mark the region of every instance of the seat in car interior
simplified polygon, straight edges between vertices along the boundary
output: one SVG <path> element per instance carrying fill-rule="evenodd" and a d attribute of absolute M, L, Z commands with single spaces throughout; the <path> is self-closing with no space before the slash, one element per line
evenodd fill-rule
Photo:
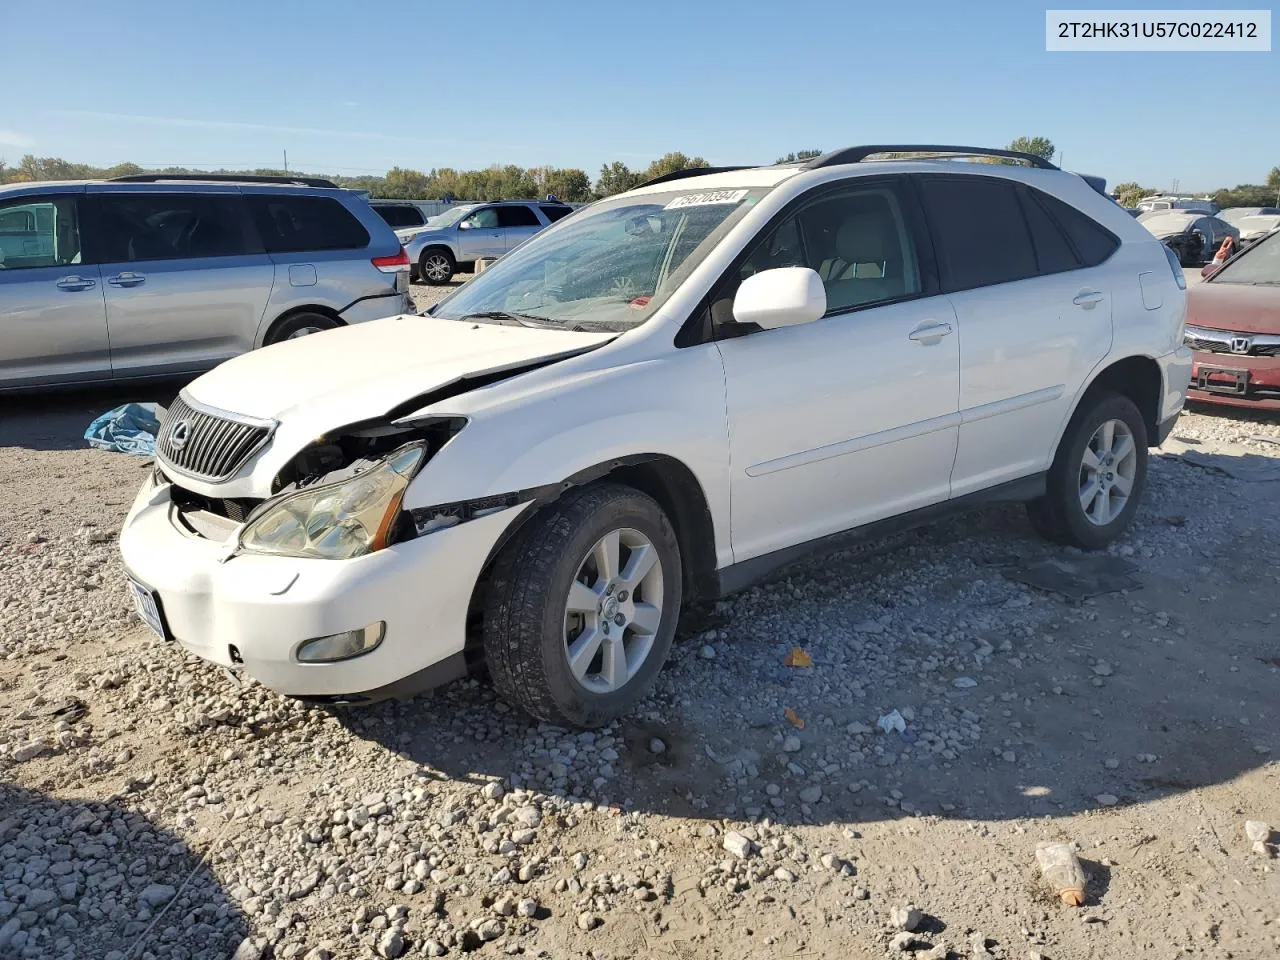
<path fill-rule="evenodd" d="M 897 245 L 888 232 L 891 225 L 882 214 L 859 212 L 842 223 L 836 232 L 835 257 L 822 262 L 819 272 L 827 289 L 828 309 L 835 309 L 897 297 L 906 292 Z"/>

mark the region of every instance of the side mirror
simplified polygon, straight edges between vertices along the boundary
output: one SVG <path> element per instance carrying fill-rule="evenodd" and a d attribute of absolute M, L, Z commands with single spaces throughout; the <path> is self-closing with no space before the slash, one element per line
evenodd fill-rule
<path fill-rule="evenodd" d="M 827 311 L 826 293 L 821 279 L 815 271 L 806 267 L 784 267 L 766 270 L 749 277 L 741 283 L 733 302 L 733 318 L 738 323 L 753 323 L 765 329 L 810 323 L 821 318 Z"/>

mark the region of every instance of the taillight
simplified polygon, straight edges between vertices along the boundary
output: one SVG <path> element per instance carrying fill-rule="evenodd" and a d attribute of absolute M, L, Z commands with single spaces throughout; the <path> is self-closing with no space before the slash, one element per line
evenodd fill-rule
<path fill-rule="evenodd" d="M 1182 266 L 1176 253 L 1167 244 L 1161 244 L 1174 276 L 1176 282 L 1179 288 L 1185 290 L 1187 286 L 1184 272 Z"/>
<path fill-rule="evenodd" d="M 386 273 L 395 273 L 410 268 L 410 258 L 402 245 L 397 254 L 390 256 L 372 258 L 371 262 L 380 271 Z"/>

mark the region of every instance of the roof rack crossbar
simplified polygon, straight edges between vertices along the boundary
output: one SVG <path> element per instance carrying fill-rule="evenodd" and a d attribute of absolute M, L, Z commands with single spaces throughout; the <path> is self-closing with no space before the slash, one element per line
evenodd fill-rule
<path fill-rule="evenodd" d="M 848 147 L 826 153 L 805 163 L 802 169 L 813 170 L 831 166 L 861 162 L 874 155 L 886 153 L 913 153 L 936 154 L 948 156 L 990 156 L 1019 160 L 1039 169 L 1058 170 L 1054 164 L 1038 155 L 1005 149 L 947 145 L 924 145 L 880 144 Z"/>
<path fill-rule="evenodd" d="M 335 183 L 325 178 L 305 176 L 286 176 L 235 174 L 170 174 L 159 173 L 155 174 L 138 174 L 113 177 L 110 182 L 137 183 L 188 182 L 262 183 L 307 186 L 321 188 L 338 188 Z"/>
<path fill-rule="evenodd" d="M 635 189 L 676 180 L 752 168 L 743 164 L 735 166 L 725 166 L 688 168 L 674 171 L 658 176 L 638 185 Z"/>

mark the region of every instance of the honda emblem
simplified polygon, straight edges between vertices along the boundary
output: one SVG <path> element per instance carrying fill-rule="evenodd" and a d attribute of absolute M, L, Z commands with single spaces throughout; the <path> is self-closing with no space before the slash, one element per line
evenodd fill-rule
<path fill-rule="evenodd" d="M 1252 337 L 1237 336 L 1231 338 L 1230 345 L 1231 352 L 1237 354 L 1248 354 L 1252 346 Z"/>

